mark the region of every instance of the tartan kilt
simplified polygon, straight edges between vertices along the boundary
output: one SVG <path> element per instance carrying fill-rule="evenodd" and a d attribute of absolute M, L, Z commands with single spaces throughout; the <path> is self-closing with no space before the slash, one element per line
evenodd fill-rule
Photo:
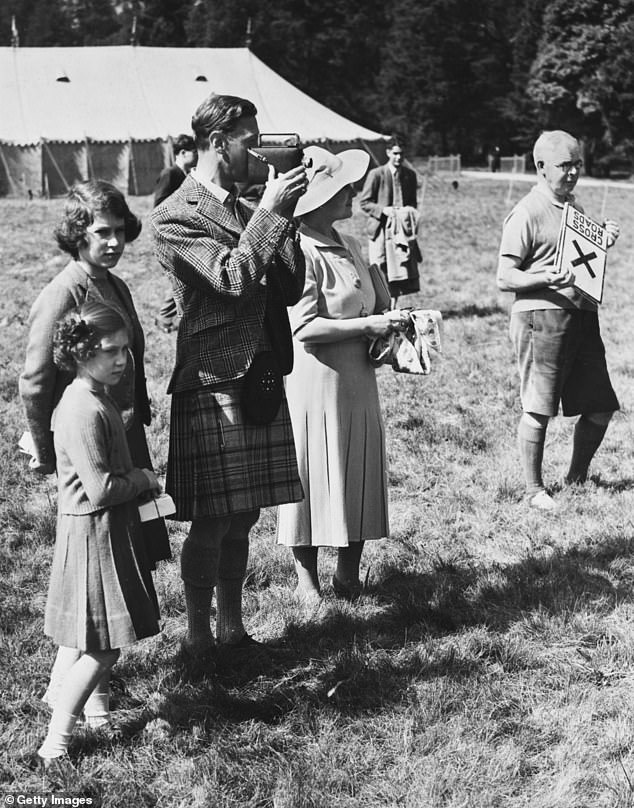
<path fill-rule="evenodd" d="M 245 422 L 240 402 L 243 379 L 231 382 L 172 394 L 170 438 L 166 482 L 166 490 L 174 500 L 177 512 L 169 518 L 184 521 L 205 517 L 217 517 L 300 500 L 304 497 L 299 477 L 290 416 L 285 396 L 274 421 L 266 425 L 258 425 Z"/>

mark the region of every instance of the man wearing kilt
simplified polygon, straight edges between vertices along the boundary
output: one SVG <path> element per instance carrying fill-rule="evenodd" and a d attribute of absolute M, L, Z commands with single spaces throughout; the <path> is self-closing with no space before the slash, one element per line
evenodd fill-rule
<path fill-rule="evenodd" d="M 221 647 L 245 651 L 257 650 L 259 644 L 246 633 L 242 620 L 242 585 L 247 563 L 249 534 L 262 507 L 300 500 L 303 494 L 298 475 L 290 418 L 283 392 L 279 409 L 260 419 L 245 402 L 244 388 L 251 389 L 252 372 L 271 356 L 281 374 L 292 368 L 292 345 L 286 309 L 300 298 L 304 282 L 304 260 L 292 219 L 295 204 L 308 183 L 303 166 L 276 177 L 272 171 L 256 211 L 237 196 L 235 184 L 247 182 L 247 149 L 257 144 L 258 130 L 255 105 L 242 98 L 211 94 L 195 111 L 192 122 L 199 162 L 177 190 L 152 212 L 156 256 L 171 280 L 182 317 L 178 330 L 175 366 L 168 390 L 172 395 L 171 423 L 166 489 L 176 501 L 176 519 L 192 523 L 182 549 L 181 564 L 189 628 L 181 647 L 192 659 L 212 659 L 216 644 L 210 628 L 211 599 L 216 588 L 216 641 Z"/>

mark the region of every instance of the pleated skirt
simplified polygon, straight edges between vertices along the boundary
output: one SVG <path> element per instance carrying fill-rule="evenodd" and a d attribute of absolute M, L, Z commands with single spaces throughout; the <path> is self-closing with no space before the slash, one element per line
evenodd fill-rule
<path fill-rule="evenodd" d="M 57 535 L 45 614 L 44 631 L 59 645 L 91 651 L 119 648 L 159 632 L 159 607 L 142 539 L 136 502 L 127 502 L 96 513 L 78 515 L 58 514 Z"/>
<path fill-rule="evenodd" d="M 358 339 L 320 345 L 295 342 L 295 368 L 286 381 L 286 390 L 297 450 L 300 477 L 305 494 L 304 501 L 280 506 L 278 512 L 277 541 L 287 546 L 320 546 L 345 547 L 354 542 L 385 537 L 389 534 L 385 438 L 374 368 L 369 364 L 366 340 Z"/>

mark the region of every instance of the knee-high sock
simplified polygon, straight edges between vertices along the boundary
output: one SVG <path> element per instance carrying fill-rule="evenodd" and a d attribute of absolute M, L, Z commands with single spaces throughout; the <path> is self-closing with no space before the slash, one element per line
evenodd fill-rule
<path fill-rule="evenodd" d="M 73 730 L 78 719 L 78 715 L 68 713 L 57 708 L 55 708 L 49 724 L 47 735 L 43 744 L 38 750 L 38 755 L 42 758 L 47 759 L 51 759 L 59 757 L 65 754 L 69 745 Z"/>
<path fill-rule="evenodd" d="M 230 644 L 238 642 L 243 638 L 246 633 L 242 618 L 242 595 L 243 579 L 219 579 L 216 591 L 216 637 L 218 642 Z"/>
<path fill-rule="evenodd" d="M 219 642 L 229 644 L 239 642 L 246 633 L 242 618 L 242 588 L 247 566 L 249 549 L 249 532 L 259 515 L 259 510 L 234 515 L 228 532 L 222 541 L 218 571 L 218 580 L 216 590 L 216 637 Z"/>
<path fill-rule="evenodd" d="M 41 699 L 52 709 L 54 709 L 61 683 L 70 669 L 79 658 L 82 652 L 78 649 L 63 646 L 59 646 L 54 663 L 50 675 L 49 682 L 46 692 Z"/>
<path fill-rule="evenodd" d="M 593 421 L 585 416 L 581 416 L 575 426 L 573 442 L 573 450 L 569 469 L 565 479 L 570 483 L 585 482 L 587 478 L 589 466 L 604 437 L 608 423 L 602 424 Z"/>
<path fill-rule="evenodd" d="M 38 753 L 43 758 L 54 758 L 60 756 L 66 752 L 75 723 L 89 696 L 105 673 L 109 671 L 115 663 L 119 655 L 119 651 L 114 649 L 108 651 L 90 652 L 84 653 L 75 663 L 64 678 L 49 726 L 46 738 Z"/>
<path fill-rule="evenodd" d="M 543 489 L 542 468 L 544 447 L 546 434 L 546 425 L 537 427 L 528 424 L 520 420 L 518 431 L 518 439 L 521 463 L 525 478 L 528 493 L 533 494 Z"/>
<path fill-rule="evenodd" d="M 230 526 L 230 518 L 211 518 L 193 521 L 188 536 L 183 545 L 181 553 L 181 575 L 184 585 L 188 624 L 188 637 L 190 641 L 207 645 L 211 644 L 213 640 L 210 623 L 211 605 L 214 586 L 217 582 L 221 543 Z"/>
<path fill-rule="evenodd" d="M 86 724 L 94 729 L 109 724 L 110 720 L 110 671 L 107 671 L 101 678 L 94 689 L 89 696 L 84 706 L 84 716 Z"/>
<path fill-rule="evenodd" d="M 209 644 L 213 643 L 213 635 L 211 630 L 210 619 L 213 588 L 201 588 L 185 583 L 184 587 L 188 626 L 188 636 L 190 640 L 198 643 Z"/>

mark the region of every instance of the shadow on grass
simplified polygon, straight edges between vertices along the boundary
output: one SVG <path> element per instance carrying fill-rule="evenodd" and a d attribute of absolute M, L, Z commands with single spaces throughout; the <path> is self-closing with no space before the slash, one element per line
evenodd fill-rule
<path fill-rule="evenodd" d="M 498 305 L 483 306 L 476 304 L 469 304 L 460 308 L 452 309 L 444 309 L 442 313 L 444 320 L 471 317 L 479 317 L 483 318 L 498 314 L 508 315 L 508 309 Z"/>
<path fill-rule="evenodd" d="M 355 605 L 329 600 L 323 613 L 288 625 L 283 649 L 272 651 L 269 661 L 259 665 L 219 666 L 214 674 L 193 682 L 177 657 L 173 662 L 171 677 L 164 681 L 164 698 L 158 715 L 181 729 L 197 722 L 213 725 L 255 720 L 275 725 L 301 706 L 323 709 L 326 705 L 346 714 L 384 710 L 388 705 L 400 705 L 415 682 L 449 679 L 466 684 L 494 663 L 508 670 L 530 669 L 540 665 L 527 643 L 514 643 L 505 635 L 516 623 L 529 622 L 535 635 L 543 629 L 547 635 L 549 618 L 561 616 L 574 627 L 574 616 L 608 613 L 618 605 L 634 602 L 634 564 L 622 564 L 634 551 L 634 539 L 624 536 L 595 548 L 573 549 L 545 560 L 530 558 L 509 566 L 467 567 L 439 564 L 427 573 L 405 573 L 396 564 L 382 567 L 380 578 Z M 599 635 L 579 640 L 580 644 L 599 643 Z"/>
<path fill-rule="evenodd" d="M 634 489 L 634 480 L 630 478 L 625 478 L 618 480 L 605 480 L 595 477 L 590 477 L 592 483 L 597 487 L 608 491 L 612 493 L 619 493 Z"/>

